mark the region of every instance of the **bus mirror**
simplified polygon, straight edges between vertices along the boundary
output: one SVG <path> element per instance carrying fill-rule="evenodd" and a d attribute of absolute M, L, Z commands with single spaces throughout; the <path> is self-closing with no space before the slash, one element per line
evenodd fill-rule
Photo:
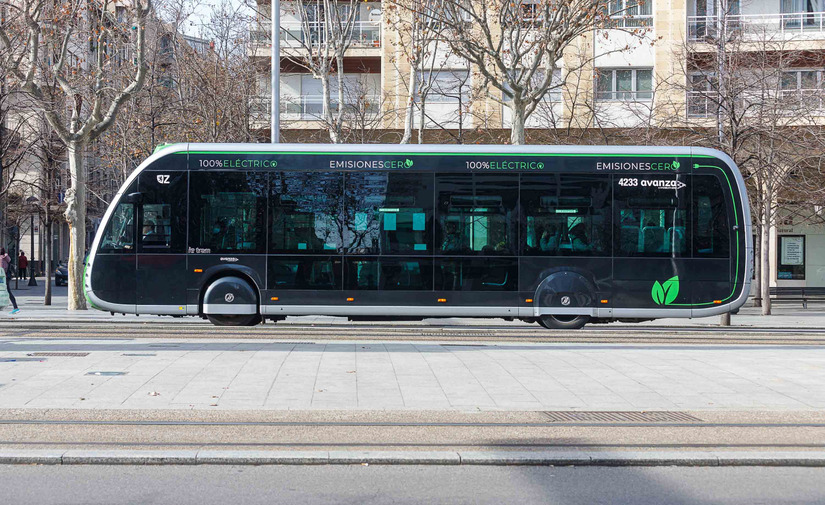
<path fill-rule="evenodd" d="M 121 201 L 125 203 L 141 204 L 143 200 L 143 193 L 138 192 L 134 192 L 127 195 Z"/>

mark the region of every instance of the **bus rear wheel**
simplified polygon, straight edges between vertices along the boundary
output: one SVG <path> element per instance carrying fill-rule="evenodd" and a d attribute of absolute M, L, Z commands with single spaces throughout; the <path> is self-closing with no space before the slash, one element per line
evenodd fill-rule
<path fill-rule="evenodd" d="M 212 324 L 218 326 L 254 326 L 260 323 L 262 319 L 259 314 L 226 315 L 219 315 L 215 314 L 213 315 L 207 315 L 207 317 Z"/>
<path fill-rule="evenodd" d="M 590 321 L 590 316 L 584 315 L 542 315 L 537 320 L 540 325 L 548 329 L 581 329 L 586 323 Z"/>

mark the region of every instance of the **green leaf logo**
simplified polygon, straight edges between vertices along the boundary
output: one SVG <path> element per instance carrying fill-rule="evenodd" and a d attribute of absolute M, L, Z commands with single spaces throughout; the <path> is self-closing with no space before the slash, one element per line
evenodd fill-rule
<path fill-rule="evenodd" d="M 678 170 L 680 166 L 680 164 L 678 161 L 674 161 L 672 164 L 672 169 L 674 170 Z"/>
<path fill-rule="evenodd" d="M 662 285 L 656 280 L 652 289 L 651 295 L 654 301 L 657 305 L 661 305 L 664 300 L 664 291 Z"/>
<path fill-rule="evenodd" d="M 652 288 L 651 295 L 654 302 L 658 305 L 671 305 L 676 299 L 679 292 L 679 280 L 678 276 L 674 276 L 661 284 L 656 280 Z"/>
<path fill-rule="evenodd" d="M 409 159 L 406 159 L 404 163 L 405 167 L 408 168 L 412 167 L 413 165 L 413 160 Z"/>

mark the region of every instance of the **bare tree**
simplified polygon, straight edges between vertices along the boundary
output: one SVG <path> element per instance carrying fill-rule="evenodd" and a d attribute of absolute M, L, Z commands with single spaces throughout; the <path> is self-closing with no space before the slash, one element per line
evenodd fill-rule
<path fill-rule="evenodd" d="M 483 81 L 479 86 L 483 88 L 490 86 L 501 93 L 501 100 L 491 93 L 491 98 L 510 108 L 512 122 L 510 140 L 511 144 L 523 144 L 525 140 L 525 124 L 528 117 L 536 110 L 546 93 L 560 84 L 552 78 L 566 50 L 576 44 L 580 39 L 605 23 L 619 12 L 611 9 L 613 2 L 602 0 L 443 0 L 437 10 L 421 9 L 420 13 L 442 24 L 446 40 L 454 52 L 470 62 Z"/>
<path fill-rule="evenodd" d="M 323 114 L 323 121 L 329 133 L 329 139 L 333 144 L 342 142 L 346 106 L 345 99 L 344 57 L 353 42 L 353 30 L 359 4 L 354 0 L 339 1 L 331 0 L 300 0 L 282 4 L 282 8 L 299 19 L 301 29 L 292 31 L 282 26 L 281 36 L 284 43 L 281 49 L 289 60 L 304 68 L 321 81 Z M 333 100 L 333 91 L 337 96 Z M 336 79 L 334 86 L 332 78 Z"/>
<path fill-rule="evenodd" d="M 115 5 L 108 0 L 98 4 L 77 0 L 56 4 L 43 0 L 23 0 L 18 4 L 10 4 L 10 23 L 0 26 L 0 45 L 4 50 L 2 65 L 15 77 L 17 85 L 32 96 L 43 111 L 49 124 L 67 149 L 71 185 L 66 192 L 66 217 L 70 229 L 68 310 L 86 309 L 82 273 L 86 242 L 86 175 L 84 169 L 84 155 L 89 144 L 99 138 L 113 123 L 122 106 L 142 87 L 147 71 L 145 60 L 145 22 L 151 7 L 151 0 L 142 5 L 140 0 L 133 0 L 130 6 L 131 22 L 117 19 Z M 124 69 L 129 69 L 129 75 L 124 79 Z"/>

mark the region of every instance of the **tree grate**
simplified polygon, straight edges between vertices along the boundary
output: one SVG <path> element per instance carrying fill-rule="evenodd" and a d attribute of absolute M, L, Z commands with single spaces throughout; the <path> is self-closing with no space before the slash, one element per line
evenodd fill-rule
<path fill-rule="evenodd" d="M 27 356 L 40 357 L 84 357 L 89 356 L 90 352 L 36 352 L 27 354 Z"/>
<path fill-rule="evenodd" d="M 702 420 L 683 412 L 663 411 L 640 411 L 638 412 L 626 411 L 546 411 L 543 413 L 548 417 L 551 422 L 613 422 L 617 423 L 626 422 L 658 423 L 669 422 L 703 422 Z"/>

